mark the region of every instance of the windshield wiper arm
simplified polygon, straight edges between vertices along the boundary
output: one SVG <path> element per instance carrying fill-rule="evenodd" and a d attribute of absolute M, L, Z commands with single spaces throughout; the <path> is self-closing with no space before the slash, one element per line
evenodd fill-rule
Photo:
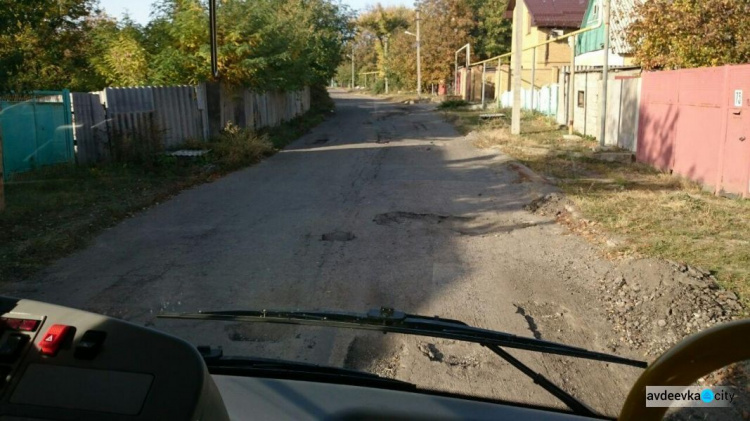
<path fill-rule="evenodd" d="M 501 347 L 515 348 L 537 352 L 555 354 L 645 368 L 648 363 L 543 340 L 518 336 L 506 333 L 473 327 L 461 321 L 448 319 L 407 314 L 387 307 L 364 314 L 337 312 L 312 312 L 267 310 L 213 311 L 194 313 L 167 313 L 158 315 L 160 318 L 272 323 L 336 327 L 418 335 L 477 343 L 486 347 L 529 377 L 537 384 L 564 403 L 576 414 L 587 416 L 600 416 L 591 408 L 564 390 L 511 355 Z"/>
<path fill-rule="evenodd" d="M 366 314 L 334 312 L 279 311 L 275 310 L 209 311 L 194 313 L 166 313 L 158 315 L 159 318 L 274 323 L 300 325 L 324 326 L 418 335 L 477 343 L 485 346 L 492 345 L 601 361 L 643 368 L 648 367 L 645 362 L 538 339 L 518 336 L 512 334 L 473 327 L 460 321 L 435 317 L 430 317 L 408 314 L 388 308 L 382 308 L 378 310 L 372 310 Z"/>

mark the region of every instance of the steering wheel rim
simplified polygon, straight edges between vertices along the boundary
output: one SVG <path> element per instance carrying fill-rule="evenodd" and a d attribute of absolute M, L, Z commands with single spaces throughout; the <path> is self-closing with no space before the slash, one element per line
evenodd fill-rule
<path fill-rule="evenodd" d="M 631 389 L 619 415 L 618 420 L 661 420 L 669 407 L 646 407 L 646 386 L 687 386 L 695 383 L 698 379 L 730 364 L 750 359 L 750 319 L 744 319 L 718 325 L 688 337 L 664 353 L 643 372 Z"/>

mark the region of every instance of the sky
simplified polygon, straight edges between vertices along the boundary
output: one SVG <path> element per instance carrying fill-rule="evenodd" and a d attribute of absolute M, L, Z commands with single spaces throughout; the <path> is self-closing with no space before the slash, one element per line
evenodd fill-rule
<path fill-rule="evenodd" d="M 119 19 L 127 12 L 134 21 L 141 24 L 148 23 L 152 4 L 155 0 L 100 0 L 100 6 L 110 15 Z M 367 6 L 379 2 L 385 6 L 394 5 L 412 6 L 413 0 L 341 0 L 346 4 L 356 10 L 362 10 Z"/>

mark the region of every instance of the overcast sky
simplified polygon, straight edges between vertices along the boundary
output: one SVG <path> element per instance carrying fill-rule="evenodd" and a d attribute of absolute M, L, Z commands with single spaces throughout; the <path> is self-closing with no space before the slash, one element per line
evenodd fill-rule
<path fill-rule="evenodd" d="M 127 12 L 133 20 L 140 24 L 144 24 L 148 23 L 152 4 L 155 0 L 100 0 L 100 6 L 110 15 L 119 19 Z M 377 0 L 343 0 L 343 3 L 348 5 L 356 10 L 362 10 L 368 5 L 374 4 L 378 2 Z M 385 6 L 390 5 L 397 5 L 412 6 L 414 0 L 379 0 L 379 2 Z"/>

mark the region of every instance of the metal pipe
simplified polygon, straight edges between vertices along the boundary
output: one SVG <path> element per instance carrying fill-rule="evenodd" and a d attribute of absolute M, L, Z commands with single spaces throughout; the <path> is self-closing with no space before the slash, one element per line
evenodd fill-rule
<path fill-rule="evenodd" d="M 457 50 L 456 51 L 454 55 L 454 95 L 456 95 L 460 93 L 460 89 L 459 91 L 457 91 L 458 87 L 458 56 L 459 52 L 466 48 L 470 48 L 470 44 L 468 43 Z M 467 64 L 469 61 L 469 59 L 467 59 Z M 467 53 L 467 57 L 469 56 Z M 467 68 L 468 70 L 468 65 Z"/>
<path fill-rule="evenodd" d="M 482 109 L 486 108 L 485 107 L 485 85 L 486 67 L 486 63 L 483 63 L 482 73 L 481 96 L 482 94 L 481 103 Z"/>
<path fill-rule="evenodd" d="M 599 19 L 599 21 L 595 23 L 595 25 L 577 30 L 549 40 L 524 48 L 523 51 L 526 51 L 538 47 L 556 42 L 562 40 L 567 39 L 574 36 L 597 29 L 602 26 L 602 19 Z M 508 52 L 503 54 L 480 61 L 472 63 L 472 65 L 482 64 L 481 63 L 503 58 L 511 56 L 512 52 Z"/>
<path fill-rule="evenodd" d="M 600 146 L 605 146 L 607 112 L 607 93 L 608 81 L 609 61 L 610 39 L 610 12 L 611 0 L 605 0 L 604 3 L 603 13 L 604 29 L 604 48 L 601 95 L 600 102 Z"/>

